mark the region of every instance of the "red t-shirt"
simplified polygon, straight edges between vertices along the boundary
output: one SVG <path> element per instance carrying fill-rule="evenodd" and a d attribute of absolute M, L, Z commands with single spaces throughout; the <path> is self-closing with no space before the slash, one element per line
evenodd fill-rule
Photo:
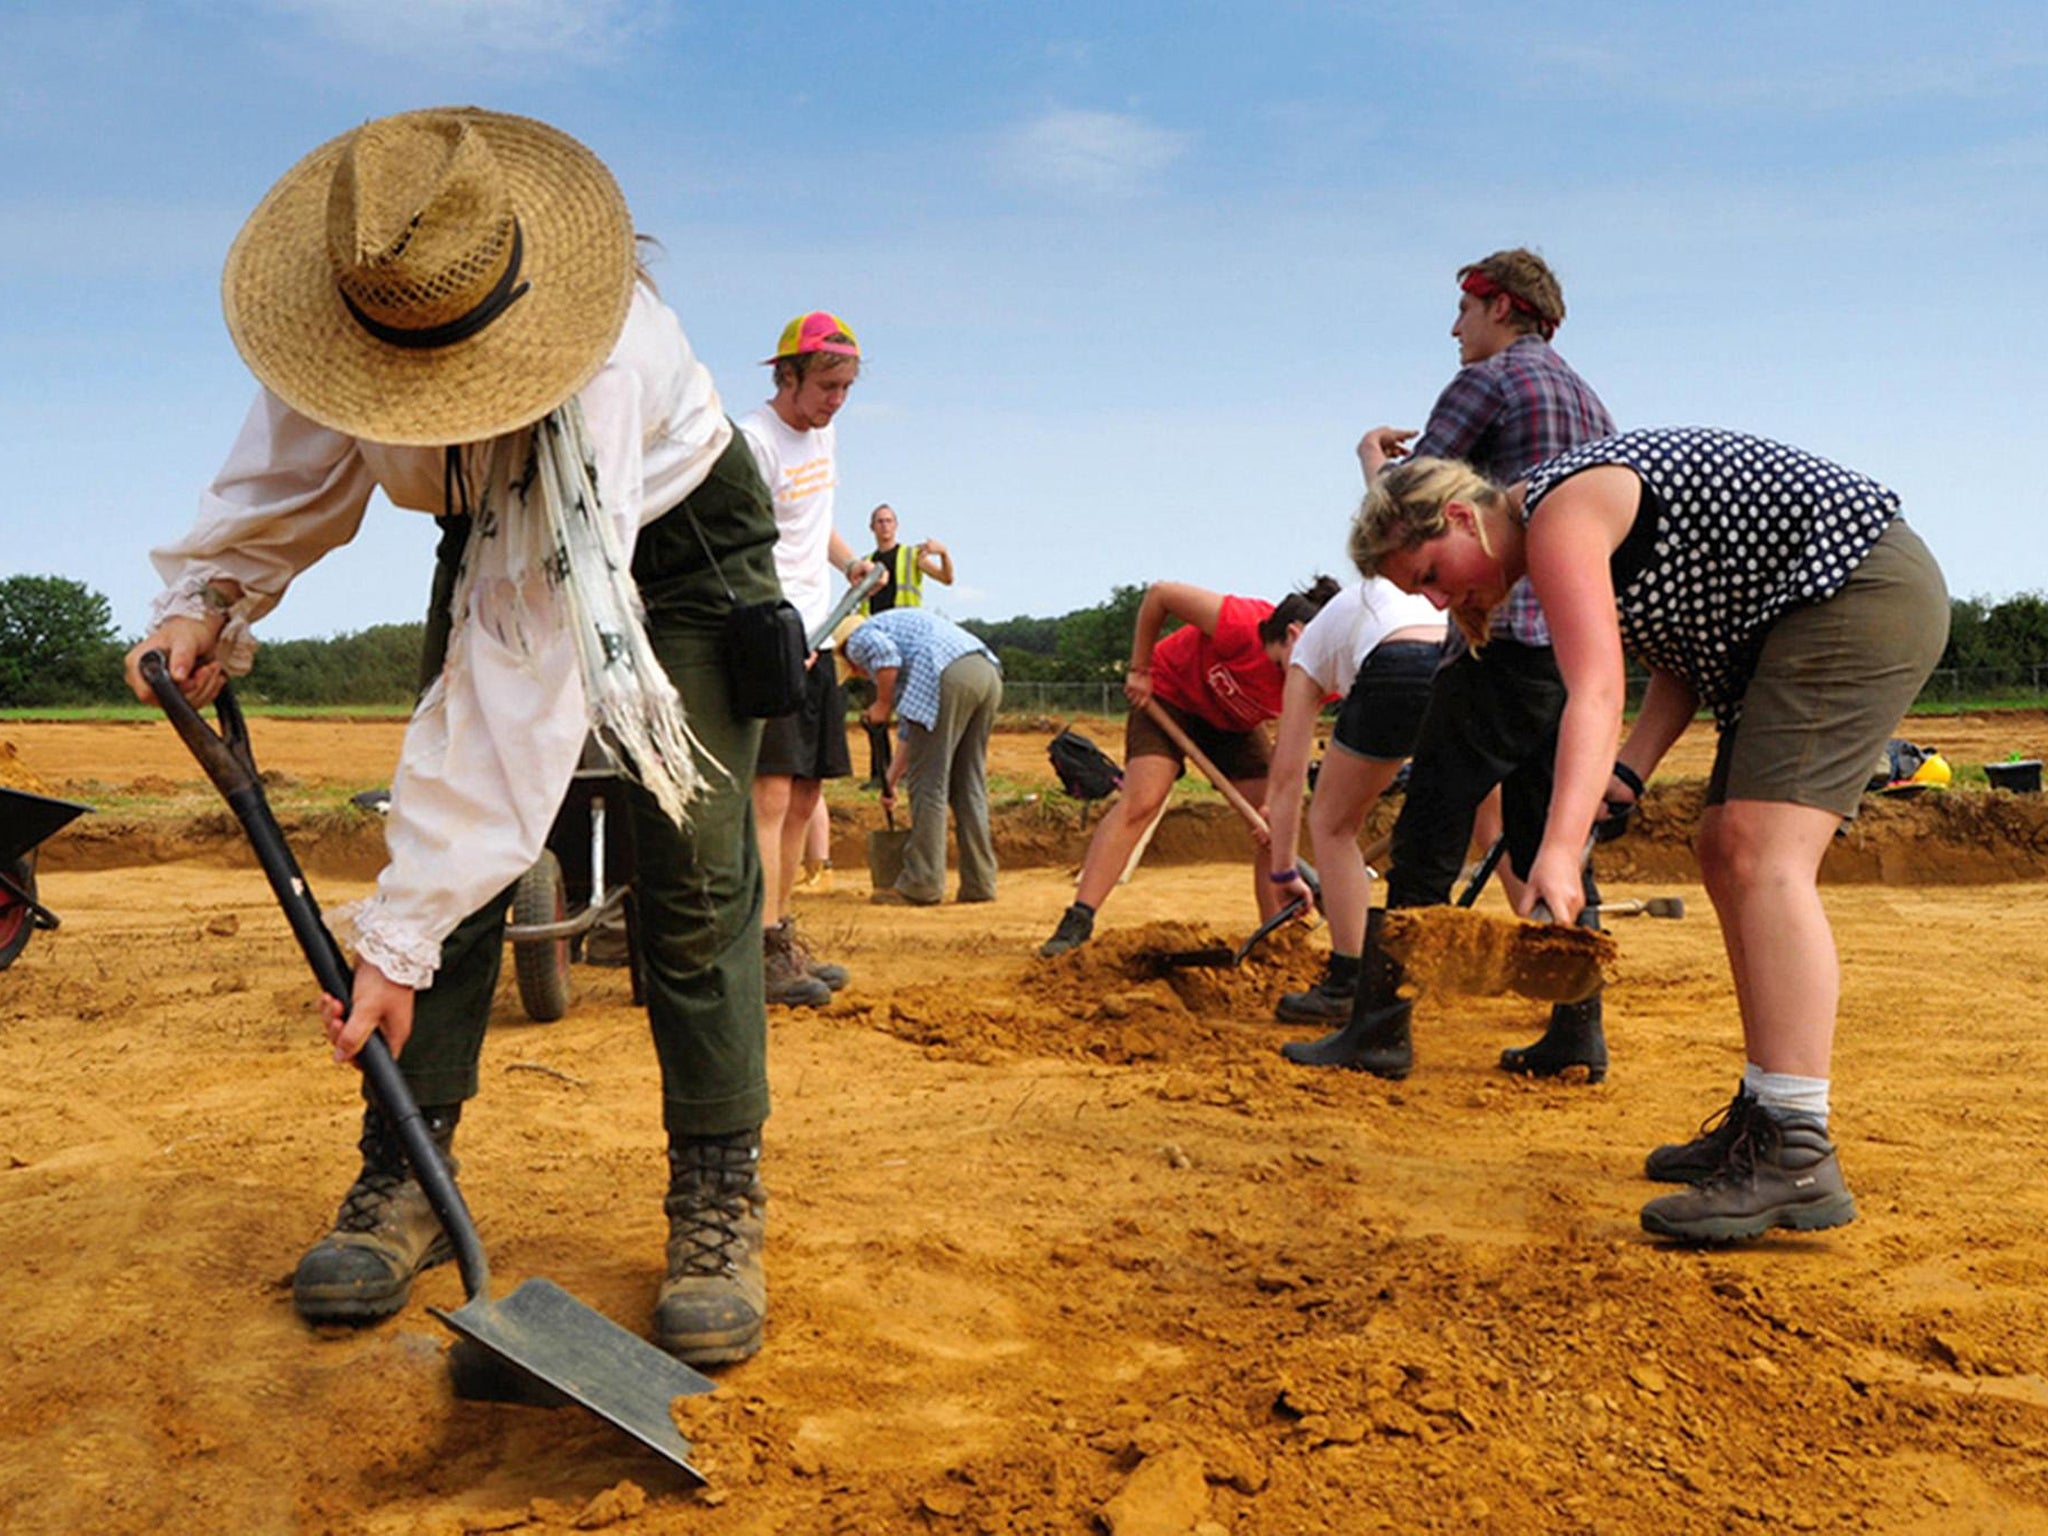
<path fill-rule="evenodd" d="M 1151 658 L 1153 690 L 1161 701 L 1192 714 L 1223 731 L 1246 732 L 1281 714 L 1285 674 L 1267 656 L 1257 633 L 1258 625 L 1273 612 L 1274 604 L 1258 598 L 1224 596 L 1214 636 L 1189 623 L 1157 643 Z"/>

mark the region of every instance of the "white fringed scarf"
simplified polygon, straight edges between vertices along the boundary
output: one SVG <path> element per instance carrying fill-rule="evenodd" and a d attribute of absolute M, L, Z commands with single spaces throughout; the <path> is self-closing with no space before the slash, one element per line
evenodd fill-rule
<path fill-rule="evenodd" d="M 485 447 L 484 475 L 452 602 L 456 623 L 481 622 L 518 654 L 531 656 L 536 581 L 552 602 L 564 604 L 585 690 L 589 724 L 622 773 L 644 787 L 678 826 L 685 824 L 687 805 L 706 784 L 697 762 L 704 751 L 690 731 L 681 698 L 653 651 L 645 629 L 643 605 L 612 521 L 604 511 L 580 403 L 574 397 L 530 428 L 495 439 Z"/>

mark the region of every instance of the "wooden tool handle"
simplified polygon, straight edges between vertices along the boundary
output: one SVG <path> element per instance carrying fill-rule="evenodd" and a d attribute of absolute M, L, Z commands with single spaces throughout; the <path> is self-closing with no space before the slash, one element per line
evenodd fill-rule
<path fill-rule="evenodd" d="M 1156 700 L 1147 700 L 1145 709 L 1151 719 L 1224 797 L 1247 824 L 1263 838 L 1271 837 L 1267 823 L 1258 810 L 1195 744 L 1186 732 Z"/>

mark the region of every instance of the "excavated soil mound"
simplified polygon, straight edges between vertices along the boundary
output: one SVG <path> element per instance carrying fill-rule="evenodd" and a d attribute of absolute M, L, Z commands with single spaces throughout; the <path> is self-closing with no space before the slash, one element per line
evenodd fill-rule
<path fill-rule="evenodd" d="M 1683 896 L 1685 921 L 1620 921 L 1605 1008 L 1613 1068 L 1601 1085 L 1506 1078 L 1496 1058 L 1541 1030 L 1544 1009 L 1516 999 L 1418 1000 L 1415 1072 L 1401 1084 L 1285 1063 L 1272 1000 L 1318 974 L 1326 935 L 1305 922 L 1283 927 L 1236 969 L 1160 970 L 1159 951 L 1239 944 L 1256 924 L 1238 830 L 1190 806 L 1216 848 L 1207 861 L 1147 863 L 1104 904 L 1093 943 L 1050 961 L 1034 954 L 1071 896 L 1079 808 L 1018 787 L 1050 732 L 1008 740 L 1020 767 L 1000 788 L 1055 862 L 1007 865 L 992 905 L 872 906 L 858 856 L 797 910 L 812 944 L 854 976 L 828 1008 L 772 1016 L 767 1349 L 676 1409 L 710 1483 L 699 1489 L 590 1416 L 455 1400 L 431 1308 L 462 1301 L 453 1267 L 430 1270 L 399 1317 L 363 1332 L 311 1332 L 293 1316 L 288 1277 L 354 1177 L 358 1077 L 324 1058 L 311 980 L 261 876 L 227 849 L 167 730 L 0 726 L 52 792 L 106 806 L 50 843 L 41 896 L 64 919 L 0 975 L 0 1245 L 9 1269 L 0 1327 L 0 1529 L 54 1533 L 299 1532 L 397 1536 L 592 1530 L 665 1536 L 861 1531 L 1278 1536 L 1329 1532 L 2048 1533 L 2048 1184 L 2032 1174 L 2048 1129 L 2048 969 L 2038 798 L 1965 791 L 1880 802 L 1839 843 L 1851 867 L 1825 891 L 1844 965 L 1832 1128 L 1861 1214 L 1845 1229 L 1710 1252 L 1665 1247 L 1639 1231 L 1642 1156 L 1725 1105 L 1743 1060 L 1718 932 L 1694 876 L 1618 874 L 1620 850 L 1662 858 L 1684 776 L 1657 783 L 1644 827 L 1600 855 L 1610 897 Z M 543 1275 L 631 1329 L 647 1329 L 663 1264 L 663 1136 L 646 1025 L 623 971 L 577 967 L 575 1004 L 558 1024 L 529 1023 L 507 978 L 455 1149 L 500 1289 Z M 381 783 L 396 727 L 296 722 L 256 721 L 257 755 L 305 787 Z M 360 876 L 319 868 L 312 883 L 329 909 L 367 889 Z M 328 810 L 308 806 L 293 835 L 325 846 Z"/>

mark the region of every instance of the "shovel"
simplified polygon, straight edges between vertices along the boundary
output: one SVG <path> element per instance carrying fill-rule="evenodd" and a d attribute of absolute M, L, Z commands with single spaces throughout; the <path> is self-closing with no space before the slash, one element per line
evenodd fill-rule
<path fill-rule="evenodd" d="M 1234 968 L 1240 965 L 1256 947 L 1275 931 L 1307 910 L 1307 898 L 1297 897 L 1267 919 L 1235 950 L 1220 945 L 1182 951 L 1160 952 L 1147 957 L 1152 966 L 1159 970 L 1187 968 Z"/>
<path fill-rule="evenodd" d="M 883 807 L 887 829 L 872 829 L 867 833 L 866 846 L 872 888 L 876 893 L 892 890 L 901 874 L 911 833 L 910 829 L 897 829 L 891 802 L 885 801 Z"/>
<path fill-rule="evenodd" d="M 565 1399 L 584 1405 L 702 1483 L 669 1410 L 674 1398 L 711 1392 L 716 1383 L 593 1310 L 545 1278 L 530 1278 L 501 1300 L 492 1300 L 487 1259 L 461 1193 L 434 1148 L 415 1101 L 383 1037 L 373 1033 L 357 1057 L 377 1107 L 396 1126 L 415 1175 L 454 1249 L 467 1299 L 458 1309 L 428 1308 L 461 1337 L 450 1356 L 456 1388 L 464 1396 L 557 1405 Z M 178 733 L 235 812 L 322 990 L 346 1003 L 352 992 L 351 973 L 263 796 L 241 711 L 231 692 L 223 689 L 214 706 L 221 727 L 216 734 L 180 693 L 160 652 L 145 655 L 140 667 Z"/>

